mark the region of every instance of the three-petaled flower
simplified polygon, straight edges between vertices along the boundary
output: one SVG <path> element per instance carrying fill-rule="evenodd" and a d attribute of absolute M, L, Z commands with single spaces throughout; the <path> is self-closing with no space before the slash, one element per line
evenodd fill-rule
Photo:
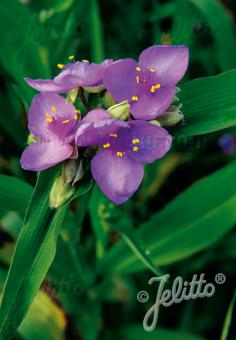
<path fill-rule="evenodd" d="M 185 73 L 188 66 L 188 48 L 185 46 L 171 46 L 167 45 L 157 46 L 159 45 L 146 48 L 140 55 L 138 63 L 134 60 L 129 58 L 117 61 L 111 64 L 105 71 L 103 80 L 106 88 L 113 98 L 118 102 L 128 100 L 130 104 L 130 109 L 131 113 L 135 119 L 147 120 L 151 120 L 164 113 L 172 102 L 176 92 L 175 85 L 181 80 Z"/>
<path fill-rule="evenodd" d="M 188 65 L 188 48 L 184 46 L 160 46 L 156 45 L 146 49 L 141 54 L 138 61 L 128 58 L 114 62 L 108 58 L 99 64 L 91 63 L 84 61 L 75 62 L 73 56 L 68 58 L 73 62 L 66 65 L 57 65 L 62 71 L 53 79 L 35 79 L 25 78 L 28 84 L 42 93 L 35 96 L 29 111 L 29 130 L 38 140 L 27 147 L 23 153 L 20 161 L 23 168 L 28 170 L 41 171 L 74 156 L 77 149 L 75 142 L 80 148 L 96 146 L 98 151 L 91 161 L 91 172 L 100 189 L 116 204 L 124 203 L 138 188 L 144 175 L 144 165 L 161 158 L 169 151 L 173 139 L 166 130 L 149 121 L 167 112 L 169 120 L 174 107 L 170 106 L 176 94 L 176 84 L 181 80 L 185 73 Z M 115 105 L 107 111 L 101 108 L 88 112 L 80 122 L 80 110 L 57 93 L 65 93 L 78 88 L 83 88 L 89 92 L 99 92 L 105 88 L 119 104 Z M 89 106 L 80 90 L 81 99 L 86 108 Z M 116 113 L 124 104 L 125 114 Z M 172 125 L 174 120 L 172 116 L 168 124 Z M 160 119 L 165 121 L 168 117 L 163 115 Z M 182 119 L 180 113 L 175 119 Z M 79 157 L 84 154 L 79 151 Z"/>
<path fill-rule="evenodd" d="M 64 93 L 68 92 L 73 89 L 81 87 L 86 88 L 92 92 L 95 92 L 100 89 L 104 88 L 102 79 L 104 74 L 105 69 L 112 63 L 112 59 L 105 59 L 101 64 L 91 63 L 87 61 L 83 61 L 72 63 L 65 65 L 59 64 L 62 71 L 53 79 L 37 79 L 25 78 L 26 82 L 32 87 L 40 92 Z"/>
<path fill-rule="evenodd" d="M 29 114 L 29 122 L 28 126 L 31 133 L 38 138 L 38 141 L 28 146 L 22 154 L 20 162 L 23 169 L 35 171 L 40 171 L 48 168 L 69 158 L 72 154 L 74 149 L 71 144 L 74 140 L 75 136 L 75 129 L 80 117 L 80 111 L 75 108 L 73 104 L 67 102 L 65 98 L 57 94 L 47 93 L 42 93 L 35 96 L 30 107 Z"/>
<path fill-rule="evenodd" d="M 166 130 L 153 124 L 141 120 L 124 122 L 119 120 L 112 119 L 106 111 L 101 109 L 95 109 L 87 114 L 81 122 L 76 134 L 76 142 L 78 146 L 83 147 L 96 145 L 101 146 L 101 151 L 91 160 L 91 169 L 93 177 L 103 192 L 116 204 L 120 204 L 127 200 L 138 189 L 144 174 L 144 164 L 152 162 L 162 157 L 170 149 L 172 138 Z"/>

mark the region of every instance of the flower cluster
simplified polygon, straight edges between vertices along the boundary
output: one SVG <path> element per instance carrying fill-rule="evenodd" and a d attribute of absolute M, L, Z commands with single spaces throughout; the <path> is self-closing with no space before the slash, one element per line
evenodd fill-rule
<path fill-rule="evenodd" d="M 185 74 L 188 64 L 188 48 L 184 46 L 160 46 L 156 45 L 146 49 L 141 54 L 138 62 L 129 58 L 116 61 L 108 59 L 99 64 L 82 61 L 75 62 L 73 56 L 68 58 L 73 61 L 66 65 L 58 64 L 62 70 L 53 80 L 33 79 L 26 78 L 27 84 L 42 93 L 35 95 L 29 110 L 29 130 L 35 138 L 35 142 L 29 145 L 22 154 L 21 165 L 25 170 L 40 171 L 46 169 L 69 158 L 81 157 L 84 148 L 95 147 L 97 151 L 91 162 L 91 172 L 100 189 L 116 204 L 120 204 L 127 200 L 138 188 L 144 175 L 144 164 L 150 163 L 164 156 L 171 148 L 172 136 L 154 119 L 164 117 L 165 113 L 172 114 L 173 110 L 171 105 L 176 95 L 176 85 Z M 93 93 L 107 92 L 117 104 L 111 108 L 99 106 L 82 114 L 70 101 L 59 94 L 68 92 L 76 89 Z M 117 114 L 125 107 L 126 114 Z M 83 95 L 82 101 L 86 100 Z"/>

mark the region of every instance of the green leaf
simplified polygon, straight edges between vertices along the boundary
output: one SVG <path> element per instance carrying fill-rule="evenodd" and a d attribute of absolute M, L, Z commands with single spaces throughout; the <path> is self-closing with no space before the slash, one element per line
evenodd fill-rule
<path fill-rule="evenodd" d="M 186 83 L 181 87 L 181 91 L 178 96 L 183 104 L 182 113 L 183 111 L 186 122 L 185 127 L 180 127 L 177 132 L 177 136 L 181 135 L 184 136 L 191 136 L 205 134 L 231 127 L 236 125 L 236 89 L 235 85 L 236 81 L 236 70 L 232 70 L 216 76 L 212 76 L 193 80 Z"/>
<path fill-rule="evenodd" d="M 25 182 L 17 178 L 9 176 L 4 175 L 0 175 L 0 212 L 11 211 L 16 211 L 22 216 L 24 215 L 31 195 L 33 190 L 31 186 Z"/>
<path fill-rule="evenodd" d="M 14 256 L 10 268 L 5 286 L 1 305 L 0 324 L 0 330 L 1 338 L 5 339 L 12 336 L 21 322 L 26 313 L 29 306 L 37 292 L 55 255 L 56 240 L 58 229 L 58 217 L 63 221 L 64 209 L 60 209 L 56 212 L 50 211 L 49 204 L 49 193 L 54 179 L 59 169 L 56 167 L 43 172 L 39 176 L 35 190 L 27 211 L 25 219 L 16 247 Z"/>
<path fill-rule="evenodd" d="M 55 256 L 57 240 L 60 227 L 63 222 L 70 201 L 65 205 L 56 210 L 51 210 L 49 204 L 49 194 L 60 169 L 60 165 L 49 169 L 40 173 L 38 179 L 34 193 L 28 208 L 24 223 L 18 240 L 13 258 L 8 275 L 1 304 L 0 325 L 0 330 L 1 338 L 5 339 L 13 335 L 24 317 L 40 286 Z M 82 180 L 75 194 L 74 199 L 88 191 L 91 184 L 91 178 Z"/>
<path fill-rule="evenodd" d="M 232 318 L 234 310 L 234 308 L 236 301 L 236 290 L 232 299 L 227 312 L 226 315 L 223 327 L 222 332 L 220 339 L 221 340 L 227 340 L 230 328 L 231 322 L 232 322 Z"/>
<path fill-rule="evenodd" d="M 225 71 L 236 67 L 236 42 L 234 28 L 233 18 L 233 14 L 231 15 L 227 8 L 223 5 L 221 1 L 215 0 L 189 0 L 196 8 L 200 10 L 202 14 L 206 17 L 212 33 L 214 40 L 216 50 L 215 53 L 215 57 L 218 61 L 221 71 Z"/>
<path fill-rule="evenodd" d="M 104 58 L 104 43 L 103 38 L 102 23 L 100 15 L 99 5 L 97 0 L 89 0 L 90 4 L 90 38 L 91 44 L 90 44 L 92 51 L 92 58 L 94 62 L 101 62 Z"/>
<path fill-rule="evenodd" d="M 18 85 L 23 97 L 29 102 L 34 92 L 25 82 L 22 78 L 27 77 L 38 77 L 45 78 L 50 76 L 50 70 L 47 63 L 47 58 L 44 48 L 40 45 L 43 33 L 36 14 L 31 12 L 27 6 L 25 6 L 18 1 L 10 0 L 1 0 L 0 5 L 1 18 L 0 23 L 0 33 L 1 47 L 0 62 L 5 70 Z"/>
<path fill-rule="evenodd" d="M 145 245 L 145 248 L 150 251 L 157 265 L 168 265 L 180 260 L 188 257 L 204 249 L 208 248 L 220 239 L 234 226 L 236 219 L 236 212 L 234 208 L 236 203 L 236 195 L 235 191 L 236 181 L 236 162 L 231 164 L 194 184 L 184 192 L 178 196 L 162 210 L 154 215 L 146 222 L 139 226 L 139 235 Z M 136 256 L 129 251 L 123 242 L 119 242 L 101 261 L 102 270 L 123 273 L 132 272 L 143 269 Z"/>

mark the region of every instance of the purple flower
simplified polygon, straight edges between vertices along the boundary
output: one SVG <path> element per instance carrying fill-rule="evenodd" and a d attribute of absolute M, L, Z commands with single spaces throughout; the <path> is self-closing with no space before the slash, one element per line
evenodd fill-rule
<path fill-rule="evenodd" d="M 87 114 L 87 115 L 81 122 L 76 135 L 76 143 L 82 147 L 97 145 L 101 146 L 101 151 L 91 160 L 91 169 L 93 177 L 103 192 L 116 204 L 120 204 L 127 200 L 138 188 L 143 177 L 144 171 L 144 164 L 152 162 L 160 158 L 170 149 L 172 138 L 165 129 L 150 123 L 143 121 L 130 121 L 126 122 L 118 120 L 111 119 L 108 113 L 101 109 L 95 109 Z"/>
<path fill-rule="evenodd" d="M 68 92 L 74 88 L 83 87 L 88 88 L 88 90 L 95 91 L 103 85 L 102 79 L 104 74 L 105 69 L 112 63 L 112 60 L 106 58 L 101 64 L 90 63 L 86 61 L 71 63 L 65 66 L 61 65 L 64 69 L 53 79 L 35 79 L 25 78 L 26 82 L 32 87 L 37 90 L 41 92 L 64 93 Z"/>
<path fill-rule="evenodd" d="M 74 140 L 75 134 L 75 130 L 79 117 L 79 111 L 75 109 L 74 105 L 66 101 L 65 98 L 57 94 L 47 93 L 43 93 L 35 96 L 29 110 L 29 129 L 34 136 L 37 137 L 38 141 L 28 146 L 22 154 L 20 162 L 23 169 L 35 171 L 41 171 L 63 161 L 71 156 L 73 152 L 73 147 L 70 143 Z"/>
<path fill-rule="evenodd" d="M 141 54 L 138 63 L 132 59 L 125 59 L 115 62 L 106 69 L 103 80 L 106 88 L 113 98 L 118 102 L 128 100 L 130 104 L 130 111 L 135 119 L 147 120 L 151 120 L 164 113 L 171 103 L 176 93 L 175 86 L 182 78 L 187 70 L 189 57 L 188 52 L 188 48 L 184 46 L 174 46 L 164 45 L 160 46 L 156 45 L 146 49 Z"/>

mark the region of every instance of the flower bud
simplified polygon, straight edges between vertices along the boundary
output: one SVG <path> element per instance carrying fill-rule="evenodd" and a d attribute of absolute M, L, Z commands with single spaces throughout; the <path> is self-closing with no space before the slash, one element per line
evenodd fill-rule
<path fill-rule="evenodd" d="M 66 161 L 63 167 L 62 172 L 63 178 L 65 183 L 68 184 L 72 183 L 72 185 L 73 185 L 81 179 L 83 178 L 84 174 L 84 168 L 83 163 L 81 159 L 70 159 Z"/>
<path fill-rule="evenodd" d="M 78 88 L 74 88 L 76 89 L 73 89 L 70 91 L 69 92 L 66 99 L 68 103 L 72 103 L 74 104 L 76 100 L 78 93 Z"/>
<path fill-rule="evenodd" d="M 116 104 L 116 102 L 110 94 L 106 91 L 104 95 L 104 96 L 101 97 L 101 101 L 104 107 L 107 108 L 111 107 L 111 106 Z"/>
<path fill-rule="evenodd" d="M 161 126 L 160 122 L 157 120 L 151 120 L 150 123 L 156 125 L 157 126 Z"/>
<path fill-rule="evenodd" d="M 163 126 L 168 127 L 173 126 L 177 124 L 182 120 L 183 120 L 183 114 L 177 113 L 166 113 L 160 117 L 159 118 L 160 125 Z"/>
<path fill-rule="evenodd" d="M 90 93 L 98 93 L 102 92 L 105 88 L 103 84 L 99 84 L 101 85 L 87 87 L 83 87 L 84 90 Z"/>
<path fill-rule="evenodd" d="M 39 139 L 32 134 L 29 134 L 27 141 L 28 146 L 29 145 L 34 143 L 38 141 Z"/>
<path fill-rule="evenodd" d="M 111 116 L 112 118 L 122 120 L 126 120 L 130 118 L 130 106 L 127 100 L 120 103 L 116 104 L 112 106 L 108 109 L 107 110 Z"/>
<path fill-rule="evenodd" d="M 57 178 L 54 183 L 50 193 L 50 207 L 53 208 L 57 208 L 61 206 L 70 200 L 75 192 L 75 188 L 69 184 L 65 182 L 63 175 L 62 175 L 58 177 Z"/>
<path fill-rule="evenodd" d="M 166 112 L 162 115 L 158 117 L 158 121 L 159 121 L 161 126 L 169 127 L 177 124 L 181 121 L 182 121 L 184 117 L 180 110 L 182 104 L 178 104 L 180 105 L 171 105 Z"/>

